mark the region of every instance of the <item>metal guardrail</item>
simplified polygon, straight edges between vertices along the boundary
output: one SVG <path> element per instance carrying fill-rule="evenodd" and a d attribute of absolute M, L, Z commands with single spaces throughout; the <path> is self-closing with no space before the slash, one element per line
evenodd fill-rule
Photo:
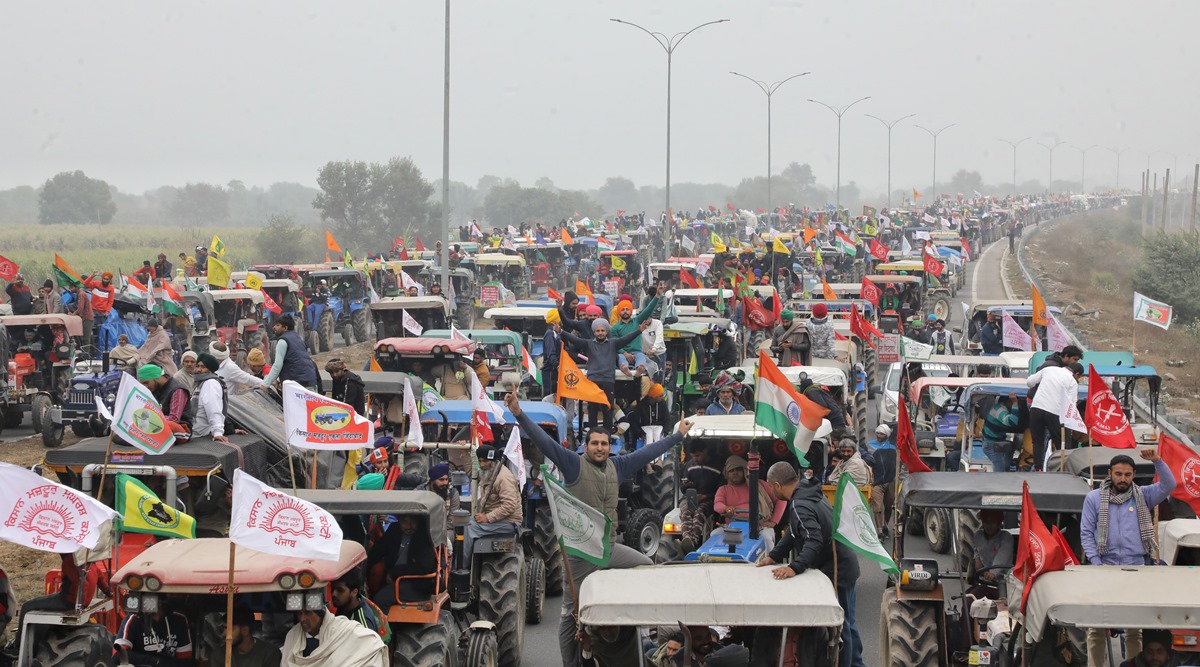
<path fill-rule="evenodd" d="M 1070 214 L 1049 220 L 1033 227 L 1027 234 L 1023 234 L 1017 246 L 1016 255 L 1018 266 L 1026 282 L 1037 287 L 1041 294 L 1046 295 L 1047 291 L 1044 286 L 1035 276 L 1024 260 L 1024 247 L 1027 241 L 1049 226 L 1061 222 L 1091 215 L 1087 212 Z M 1156 417 L 1159 428 L 1181 442 L 1195 446 L 1191 434 L 1198 432 L 1187 422 L 1200 423 L 1187 416 L 1173 418 L 1161 413 Z M 1150 410 L 1144 389 L 1135 393 L 1132 400 L 1133 408 L 1144 418 L 1150 420 Z M 1065 321 L 1060 321 L 1074 342 L 1085 351 L 1089 349 L 1086 337 Z M 1003 261 L 1001 267 L 1003 277 Z"/>

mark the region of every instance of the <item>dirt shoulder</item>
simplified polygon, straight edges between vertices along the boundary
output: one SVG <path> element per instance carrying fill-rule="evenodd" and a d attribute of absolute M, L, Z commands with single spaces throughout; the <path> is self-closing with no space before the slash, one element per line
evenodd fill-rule
<path fill-rule="evenodd" d="M 1142 260 L 1140 225 L 1124 211 L 1103 210 L 1054 224 L 1027 240 L 1024 253 L 1025 262 L 1044 287 L 1043 294 L 1049 305 L 1063 309 L 1066 321 L 1089 349 L 1100 351 L 1131 350 L 1139 363 L 1153 366 L 1163 378 L 1162 406 L 1166 409 L 1192 412 L 1200 406 L 1200 372 L 1195 359 L 1196 342 L 1179 328 L 1166 331 L 1145 323 L 1135 323 L 1132 318 L 1132 273 Z M 1028 298 L 1032 291 L 1023 279 L 1011 280 L 1011 286 L 1018 297 Z"/>

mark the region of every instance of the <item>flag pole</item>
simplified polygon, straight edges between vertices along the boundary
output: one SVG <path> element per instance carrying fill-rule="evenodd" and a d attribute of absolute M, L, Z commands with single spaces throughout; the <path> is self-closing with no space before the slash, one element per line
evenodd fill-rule
<path fill-rule="evenodd" d="M 225 632 L 225 665 L 232 665 L 233 647 L 233 637 L 232 633 L 233 623 L 234 591 L 234 580 L 236 545 L 232 539 L 229 540 L 229 566 L 226 607 Z"/>
<path fill-rule="evenodd" d="M 1065 454 L 1067 442 L 1067 430 L 1064 425 L 1060 425 L 1060 465 L 1059 472 L 1063 472 L 1065 468 Z"/>
<path fill-rule="evenodd" d="M 310 481 L 310 489 L 317 489 L 317 475 L 318 471 L 317 464 L 317 451 L 313 449 L 312 468 L 312 473 Z"/>
<path fill-rule="evenodd" d="M 102 498 L 109 465 L 112 453 L 114 438 L 113 424 L 110 424 L 110 433 L 108 438 L 107 447 L 96 497 L 98 500 Z"/>
<path fill-rule="evenodd" d="M 575 583 L 567 552 L 563 541 L 560 537 L 558 541 L 559 544 L 565 577 L 569 585 L 569 589 L 572 595 L 573 607 L 572 615 L 576 625 L 576 633 L 580 632 L 579 621 L 579 600 L 577 587 Z"/>

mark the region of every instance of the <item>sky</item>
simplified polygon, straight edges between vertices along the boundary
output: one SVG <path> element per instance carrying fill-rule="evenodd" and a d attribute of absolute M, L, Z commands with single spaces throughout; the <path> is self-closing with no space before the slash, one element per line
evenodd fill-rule
<path fill-rule="evenodd" d="M 777 0 L 452 0 L 451 179 L 473 184 L 484 174 L 513 178 L 528 186 L 544 175 L 561 188 L 593 189 L 618 174 L 640 185 L 665 182 L 666 53 L 643 32 L 608 20 L 615 17 L 669 34 L 709 21 L 730 19 L 692 33 L 673 53 L 671 182 L 736 182 L 766 173 L 766 96 L 731 70 L 770 82 L 809 71 L 773 94 L 772 160 L 775 174 L 792 161 L 811 163 L 820 184 L 834 185 L 838 151 L 836 116 L 808 99 L 839 105 L 870 95 L 842 118 L 841 181 L 882 193 L 887 183 L 887 132 L 869 113 L 889 120 L 916 113 L 893 130 L 892 188 L 927 187 L 932 177 L 932 139 L 913 123 L 935 130 L 953 123 L 938 139 L 937 178 L 947 181 L 956 169 L 979 170 L 988 183 L 1012 182 L 1013 149 L 999 141 L 1032 137 L 1018 148 L 1018 181 L 1047 177 L 1049 152 L 1035 143 L 1068 142 L 1054 152 L 1054 179 L 1080 179 L 1080 147 L 1099 146 L 1087 153 L 1087 183 L 1113 183 L 1117 173 L 1113 148 L 1122 148 L 1120 185 L 1137 187 L 1148 158 L 1156 171 L 1200 159 L 1200 137 L 1191 113 L 1200 92 L 1191 85 L 1200 2 L 928 0 L 916 3 L 865 0 L 809 2 Z M 5 2 L 0 10 L 0 50 L 6 93 L 0 107 L 0 188 L 41 183 L 59 171 L 79 169 L 130 192 L 194 181 L 314 184 L 319 167 L 332 159 L 381 160 L 410 155 L 431 181 L 442 174 L 444 3 L 427 0 L 314 2 L 301 0 L 169 2 Z"/>

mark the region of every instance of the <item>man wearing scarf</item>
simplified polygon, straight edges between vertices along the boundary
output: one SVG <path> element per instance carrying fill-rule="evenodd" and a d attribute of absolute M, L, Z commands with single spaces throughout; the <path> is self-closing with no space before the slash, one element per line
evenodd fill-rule
<path fill-rule="evenodd" d="M 1088 562 L 1093 565 L 1139 566 L 1153 564 L 1158 557 L 1154 522 L 1152 516 L 1153 508 L 1168 498 L 1177 484 L 1168 465 L 1161 460 L 1155 448 L 1147 448 L 1140 451 L 1141 458 L 1154 464 L 1158 482 L 1143 487 L 1134 483 L 1135 462 L 1129 455 L 1118 455 L 1111 460 L 1108 478 L 1103 481 L 1100 488 L 1090 492 L 1084 502 L 1081 520 L 1081 543 Z M 1108 637 L 1104 630 L 1087 632 L 1089 664 L 1107 664 Z M 1127 653 L 1134 656 L 1141 651 L 1141 631 L 1131 629 L 1126 631 Z"/>
<path fill-rule="evenodd" d="M 809 351 L 811 344 L 806 324 L 796 320 L 794 312 L 790 310 L 783 310 L 780 315 L 781 324 L 775 328 L 771 348 L 777 355 L 780 366 L 785 367 L 796 365 L 808 365 Z"/>

